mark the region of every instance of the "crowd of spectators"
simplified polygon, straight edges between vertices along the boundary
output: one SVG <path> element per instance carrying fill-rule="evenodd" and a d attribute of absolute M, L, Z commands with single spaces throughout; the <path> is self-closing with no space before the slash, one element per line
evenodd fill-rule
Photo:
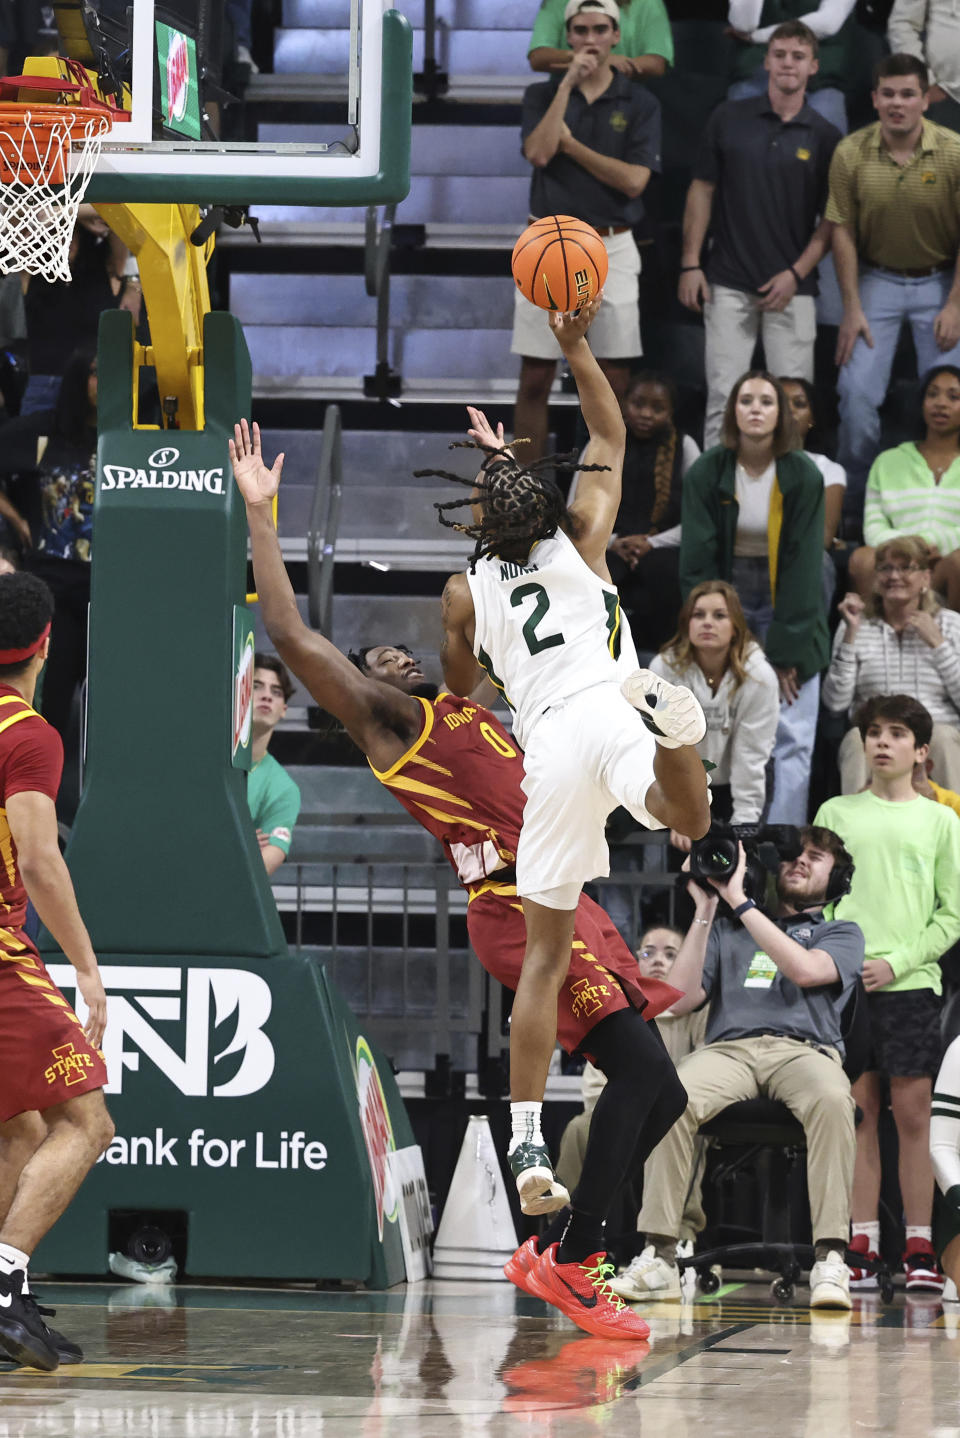
<path fill-rule="evenodd" d="M 640 369 L 642 198 L 662 166 L 657 84 L 675 62 L 658 0 L 543 0 L 529 43 L 530 68 L 541 73 L 523 97 L 522 144 L 531 166 L 530 217 L 566 212 L 596 225 L 608 250 L 611 268 L 594 348 L 621 402 L 628 433 L 621 506 L 607 558 L 644 663 L 696 692 L 708 720 L 700 754 L 711 769 L 716 823 L 793 823 L 804 835 L 801 857 L 782 866 L 768 917 L 746 895 L 740 873 L 712 894 L 692 883 L 693 921 L 685 935 L 648 930 L 637 952 L 669 951 L 681 1000 L 670 1021 L 695 1011 L 706 1024 L 681 1066 L 689 1110 L 647 1164 L 638 1253 L 614 1285 L 628 1300 L 681 1296 L 677 1244 L 695 1236 L 684 1201 L 695 1196 L 699 1126 L 729 1103 L 757 1092 L 783 1099 L 806 1128 L 817 1306 L 849 1307 L 850 1286 L 871 1287 L 879 1248 L 880 1114 L 888 1107 L 896 1130 L 907 1288 L 941 1289 L 931 1238 L 933 1174 L 928 1153 L 932 1085 L 944 1047 L 941 958 L 960 938 L 960 667 L 960 133 L 960 34 L 952 9 L 936 0 L 896 0 L 869 92 L 875 119 L 847 133 L 865 98 L 855 94 L 857 18 L 853 1 L 730 0 L 727 20 L 736 51 L 726 98 L 709 115 L 691 171 L 675 268 L 679 304 L 702 320 L 703 390 L 681 396 L 673 374 Z M 514 430 L 543 454 L 555 357 L 540 317 L 518 296 L 512 349 L 522 357 Z M 868 1017 L 869 1042 L 856 1067 L 845 1056 L 846 1025 L 859 994 Z M 913 370 L 915 409 L 887 401 L 892 376 Z M 588 1081 L 586 1112 L 564 1146 L 571 1180 L 592 1094 Z"/>

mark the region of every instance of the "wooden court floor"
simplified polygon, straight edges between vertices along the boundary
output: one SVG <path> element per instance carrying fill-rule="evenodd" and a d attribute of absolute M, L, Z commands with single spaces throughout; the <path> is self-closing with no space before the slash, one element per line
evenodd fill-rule
<path fill-rule="evenodd" d="M 0 1366 L 0 1438 L 385 1438 L 483 1438 L 582 1438 L 599 1433 L 654 1438 L 742 1438 L 746 1434 L 841 1438 L 893 1433 L 908 1438 L 960 1438 L 960 1309 L 898 1295 L 888 1309 L 871 1295 L 858 1300 L 853 1314 L 810 1314 L 800 1288 L 794 1306 L 774 1304 L 764 1284 L 727 1285 L 718 1296 L 688 1305 L 653 1304 L 644 1312 L 653 1329 L 650 1347 L 592 1338 L 509 1284 L 429 1282 L 379 1293 L 181 1286 L 166 1290 L 86 1284 L 41 1285 L 41 1300 L 57 1307 L 56 1325 L 86 1348 L 86 1362 L 50 1375 Z"/>

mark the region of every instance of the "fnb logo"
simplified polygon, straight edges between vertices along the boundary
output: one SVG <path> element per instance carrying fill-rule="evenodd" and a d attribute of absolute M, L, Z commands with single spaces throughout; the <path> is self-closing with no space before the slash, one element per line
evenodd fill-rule
<path fill-rule="evenodd" d="M 56 1062 L 47 1068 L 44 1075 L 49 1086 L 62 1079 L 68 1087 L 82 1081 L 94 1064 L 93 1058 L 87 1053 L 77 1054 L 71 1042 L 52 1051 L 52 1055 Z"/>
<path fill-rule="evenodd" d="M 103 965 L 100 972 L 108 998 L 108 1022 L 102 1049 L 109 1073 L 106 1093 L 123 1093 L 128 1074 L 143 1074 L 145 1057 L 180 1093 L 188 1096 L 243 1097 L 260 1091 L 268 1085 L 275 1069 L 275 1050 L 263 1029 L 272 1011 L 272 992 L 263 977 L 247 970 L 124 965 Z M 83 1023 L 88 1014 L 77 989 L 76 969 L 66 964 L 48 965 L 50 976 L 62 991 L 76 994 L 75 1010 Z"/>
<path fill-rule="evenodd" d="M 178 32 L 173 31 L 170 37 L 170 44 L 167 59 L 167 93 L 170 118 L 176 121 L 182 121 L 186 113 L 190 77 L 189 68 L 189 53 L 185 37 Z"/>

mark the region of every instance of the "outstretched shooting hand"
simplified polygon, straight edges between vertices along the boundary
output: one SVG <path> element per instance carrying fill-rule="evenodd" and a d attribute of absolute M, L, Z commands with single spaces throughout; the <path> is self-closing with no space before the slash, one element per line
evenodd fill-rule
<path fill-rule="evenodd" d="M 469 438 L 484 449 L 491 451 L 502 450 L 509 453 L 505 448 L 504 426 L 502 422 L 498 422 L 495 431 L 483 411 L 475 407 L 467 405 L 467 411 L 470 422 L 470 426 L 467 431 Z"/>
<path fill-rule="evenodd" d="M 268 468 L 263 460 L 261 452 L 261 437 L 258 424 L 253 422 L 252 435 L 245 418 L 235 425 L 234 438 L 229 441 L 229 450 L 235 480 L 247 505 L 257 505 L 272 502 L 278 491 L 284 459 L 282 451 L 277 457 L 272 468 Z"/>
<path fill-rule="evenodd" d="M 586 303 L 578 310 L 567 313 L 560 311 L 549 311 L 549 323 L 562 349 L 566 351 L 583 339 L 599 309 L 603 296 L 602 292 Z"/>

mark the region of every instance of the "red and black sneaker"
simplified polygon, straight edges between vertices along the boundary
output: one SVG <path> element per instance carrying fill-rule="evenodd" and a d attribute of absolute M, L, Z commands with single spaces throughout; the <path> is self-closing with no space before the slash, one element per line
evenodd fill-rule
<path fill-rule="evenodd" d="M 905 1286 L 907 1291 L 923 1291 L 941 1294 L 944 1286 L 944 1276 L 940 1269 L 936 1254 L 930 1241 L 922 1238 L 912 1238 L 907 1240 L 906 1249 L 903 1255 L 903 1265 L 905 1276 Z"/>
<path fill-rule="evenodd" d="M 533 1296 L 540 1296 L 529 1284 L 527 1275 L 539 1258 L 536 1237 L 530 1237 L 519 1247 L 503 1267 L 504 1274 L 513 1284 L 523 1291 Z"/>
<path fill-rule="evenodd" d="M 595 1253 L 581 1263 L 558 1264 L 556 1260 L 559 1244 L 549 1246 L 539 1257 L 527 1275 L 529 1290 L 557 1308 L 585 1331 L 599 1337 L 646 1341 L 650 1335 L 649 1326 L 641 1319 L 610 1289 L 608 1280 L 616 1271 L 603 1252 Z"/>
<path fill-rule="evenodd" d="M 868 1268 L 862 1268 L 848 1262 L 850 1273 L 850 1285 L 851 1289 L 870 1290 L 876 1290 L 879 1286 L 876 1274 Z M 879 1262 L 879 1254 L 869 1249 L 869 1240 L 866 1234 L 857 1234 L 850 1241 L 848 1248 L 849 1252 L 858 1253 L 871 1260 Z"/>

